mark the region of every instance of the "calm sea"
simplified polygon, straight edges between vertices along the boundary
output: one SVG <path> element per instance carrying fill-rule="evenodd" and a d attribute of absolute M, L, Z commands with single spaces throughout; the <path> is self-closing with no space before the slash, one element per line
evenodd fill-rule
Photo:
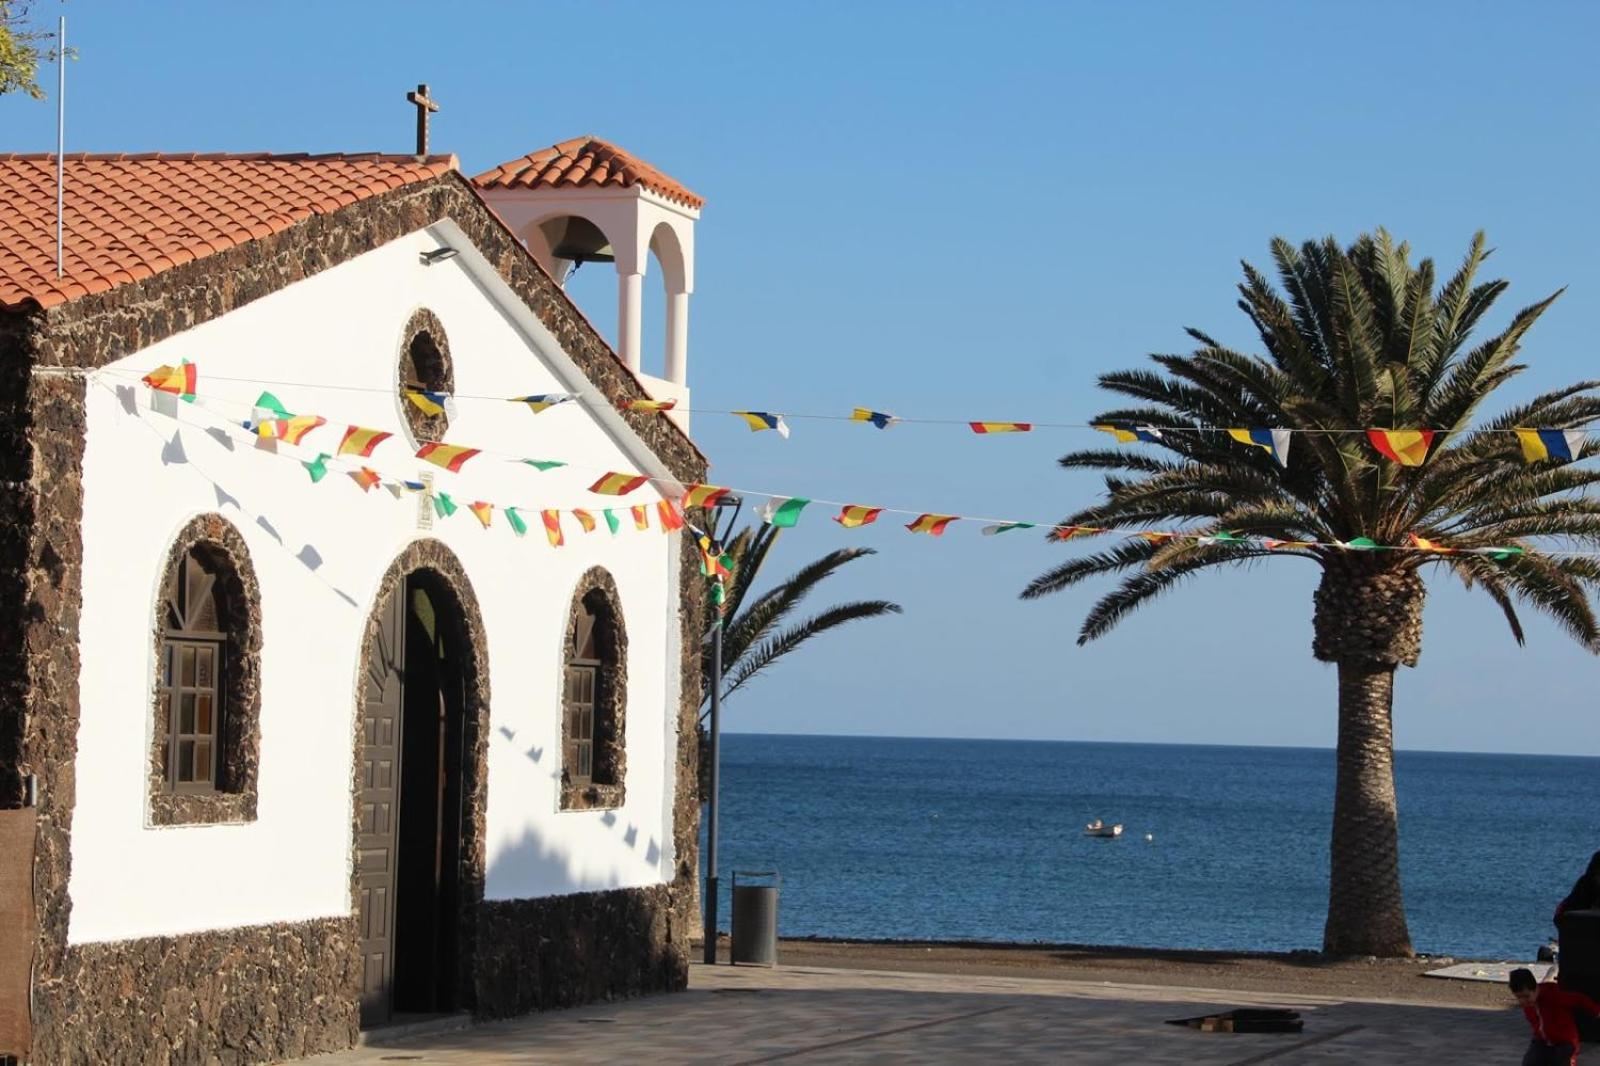
<path fill-rule="evenodd" d="M 1304 749 L 756 735 L 724 737 L 721 924 L 727 929 L 729 871 L 779 869 L 783 878 L 779 930 L 786 936 L 969 939 L 1224 949 L 1283 950 L 1320 947 L 1326 900 L 1334 757 L 1331 750 Z M 1600 843 L 1600 758 L 1402 752 L 1396 756 L 1405 898 L 1415 947 L 1430 954 L 1527 958 L 1553 931 L 1549 915 Z M 1127 826 L 1117 841 L 1084 838 L 1081 825 L 1096 817 Z"/>

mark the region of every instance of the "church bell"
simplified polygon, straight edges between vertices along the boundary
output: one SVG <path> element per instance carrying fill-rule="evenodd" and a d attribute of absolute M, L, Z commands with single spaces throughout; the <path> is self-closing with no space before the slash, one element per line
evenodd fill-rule
<path fill-rule="evenodd" d="M 569 217 L 553 243 L 552 255 L 556 258 L 567 260 L 577 264 L 592 262 L 610 263 L 615 261 L 614 250 L 601 230 L 590 221 L 579 217 Z"/>

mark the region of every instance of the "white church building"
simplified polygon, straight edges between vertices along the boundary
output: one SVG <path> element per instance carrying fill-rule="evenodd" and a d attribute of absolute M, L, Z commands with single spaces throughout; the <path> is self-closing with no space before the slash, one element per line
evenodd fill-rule
<path fill-rule="evenodd" d="M 685 986 L 696 858 L 695 735 L 706 590 L 676 500 L 706 469 L 688 433 L 687 343 L 698 196 L 614 145 L 579 137 L 467 178 L 451 156 L 118 155 L 68 157 L 63 259 L 57 276 L 54 157 L 0 156 L 0 983 L 0 1049 L 28 1062 L 271 1061 L 351 1046 L 363 1029 L 437 1013 L 490 1017 Z M 613 351 L 561 287 L 574 264 L 615 264 L 618 318 Z M 661 350 L 641 352 L 645 285 L 664 285 Z"/>

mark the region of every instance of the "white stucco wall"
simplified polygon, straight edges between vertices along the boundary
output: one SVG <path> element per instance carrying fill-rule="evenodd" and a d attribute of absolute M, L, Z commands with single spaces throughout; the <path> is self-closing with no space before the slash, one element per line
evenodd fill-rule
<path fill-rule="evenodd" d="M 580 389 L 602 402 L 550 337 L 450 223 L 440 223 L 135 354 L 93 375 L 87 388 L 81 699 L 72 847 L 70 943 L 112 940 L 350 913 L 351 763 L 361 638 L 382 573 L 412 538 L 435 535 L 459 556 L 473 585 L 487 634 L 492 704 L 488 746 L 487 897 L 506 900 L 659 883 L 672 877 L 673 760 L 679 687 L 677 536 L 652 531 L 583 534 L 569 517 L 564 549 L 547 546 L 536 508 L 602 507 L 619 501 L 587 493 L 598 468 L 666 473 L 612 411 L 567 404 L 533 416 L 524 405 L 486 398 Z M 151 627 L 162 566 L 175 533 L 195 514 L 217 510 L 235 523 L 248 545 L 262 593 L 261 749 L 257 821 L 246 825 L 150 827 L 146 778 L 153 724 Z M 605 565 L 617 582 L 628 636 L 627 805 L 613 811 L 559 812 L 561 644 L 575 582 L 590 565 Z M 271 390 L 292 412 L 321 414 L 330 421 L 287 454 L 333 453 L 346 423 L 396 431 L 369 462 L 384 475 L 414 477 L 428 471 L 463 507 L 420 533 L 416 497 L 361 490 L 337 468 L 316 485 L 297 462 L 255 449 L 248 437 L 216 431 L 218 421 L 242 419 L 260 390 Z M 448 335 L 460 408 L 446 441 L 575 464 L 547 474 L 485 454 L 454 475 L 413 458 L 392 384 L 404 326 L 418 306 L 438 314 Z M 198 365 L 204 407 L 179 404 L 176 418 L 151 410 L 138 374 L 187 357 Z M 532 528 L 519 540 L 499 513 L 486 532 L 464 506 L 475 499 L 522 506 Z M 454 260 L 424 267 L 418 253 L 444 243 L 463 250 Z M 625 503 L 659 499 L 648 485 Z"/>

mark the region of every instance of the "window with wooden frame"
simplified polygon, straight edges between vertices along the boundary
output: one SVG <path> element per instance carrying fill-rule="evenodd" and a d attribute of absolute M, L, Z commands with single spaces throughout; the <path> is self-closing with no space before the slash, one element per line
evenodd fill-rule
<path fill-rule="evenodd" d="M 150 825 L 179 825 L 249 821 L 255 819 L 259 754 L 260 603 L 258 588 L 242 535 L 219 513 L 195 517 L 179 533 L 166 559 L 154 613 L 153 727 L 150 754 Z"/>
<path fill-rule="evenodd" d="M 183 792 L 212 791 L 218 788 L 219 747 L 225 731 L 222 674 L 225 668 L 226 634 L 221 631 L 220 589 L 215 564 L 202 559 L 200 548 L 186 552 L 181 566 L 171 569 L 163 597 L 164 627 L 162 633 L 159 694 L 160 716 L 166 723 L 165 783 L 170 790 Z"/>
<path fill-rule="evenodd" d="M 563 809 L 589 809 L 620 806 L 623 800 L 625 758 L 623 713 L 625 705 L 625 641 L 614 583 L 604 569 L 596 568 L 584 576 L 573 602 L 565 641 L 562 683 L 562 786 L 561 805 Z"/>

